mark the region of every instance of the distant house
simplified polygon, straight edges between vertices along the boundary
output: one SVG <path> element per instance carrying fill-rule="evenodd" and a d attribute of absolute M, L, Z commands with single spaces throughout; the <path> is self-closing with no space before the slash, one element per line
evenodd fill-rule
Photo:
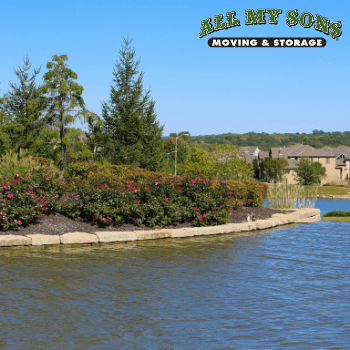
<path fill-rule="evenodd" d="M 246 161 L 251 164 L 253 163 L 254 159 L 258 159 L 258 158 L 260 151 L 258 147 L 241 147 L 238 149 L 238 153 L 243 159 L 244 157 Z"/>
<path fill-rule="evenodd" d="M 328 182 L 334 180 L 343 180 L 348 177 L 350 177 L 350 147 L 345 146 L 343 145 L 336 148 L 324 147 L 320 149 L 316 149 L 308 145 L 297 144 L 289 147 L 277 148 L 271 148 L 267 155 L 271 158 L 283 158 L 287 160 L 289 164 L 287 168 L 290 169 L 290 173 L 285 175 L 285 177 L 290 184 L 296 183 L 295 176 L 295 170 L 298 166 L 297 163 L 302 158 L 309 158 L 311 162 L 320 162 L 326 169 L 326 178 L 321 181 Z M 266 158 L 266 152 L 260 152 L 258 156 L 259 160 Z"/>
<path fill-rule="evenodd" d="M 258 156 L 258 155 L 260 151 L 258 147 L 241 147 L 238 149 L 238 153 L 241 155 L 249 155 Z"/>

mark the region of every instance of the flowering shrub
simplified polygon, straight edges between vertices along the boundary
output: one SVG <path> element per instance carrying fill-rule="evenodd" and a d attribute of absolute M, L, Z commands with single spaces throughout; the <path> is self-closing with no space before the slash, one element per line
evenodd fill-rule
<path fill-rule="evenodd" d="M 12 178 L 0 177 L 0 230 L 8 230 L 35 223 L 39 214 L 48 214 L 58 211 L 71 218 L 82 218 L 99 227 L 114 226 L 119 226 L 125 223 L 150 227 L 157 225 L 161 227 L 178 223 L 191 223 L 195 226 L 217 225 L 227 223 L 234 208 L 241 206 L 257 206 L 261 204 L 267 190 L 263 184 L 253 181 L 211 181 L 199 175 L 195 177 L 179 176 L 175 178 L 169 173 L 151 172 L 131 166 L 109 166 L 93 163 L 76 163 L 71 169 L 69 186 L 59 182 L 55 179 L 43 168 L 33 171 L 32 175 L 22 176 L 17 174 Z M 58 199 L 66 193 L 70 193 L 70 197 L 60 204 Z"/>
<path fill-rule="evenodd" d="M 113 187 L 103 184 L 92 186 L 86 181 L 77 183 L 74 191 L 77 195 L 71 200 L 66 201 L 59 207 L 62 213 L 71 217 L 79 217 L 84 218 L 101 227 L 112 225 L 120 225 L 124 223 L 130 223 L 139 226 L 152 227 L 156 225 L 164 226 L 176 223 L 186 223 L 191 222 L 196 226 L 223 224 L 229 220 L 229 199 L 227 186 L 214 188 L 213 184 L 207 180 L 199 178 L 180 177 L 162 180 L 156 177 L 146 179 L 142 184 L 133 181 L 121 182 Z"/>
<path fill-rule="evenodd" d="M 53 212 L 58 205 L 58 199 L 63 190 L 50 178 L 46 174 L 38 172 L 35 176 L 28 176 L 23 178 L 16 173 L 14 179 L 9 179 L 6 177 L 1 177 L 0 200 L 0 230 L 7 231 L 22 226 L 26 226 L 36 222 L 39 214 L 49 214 Z"/>

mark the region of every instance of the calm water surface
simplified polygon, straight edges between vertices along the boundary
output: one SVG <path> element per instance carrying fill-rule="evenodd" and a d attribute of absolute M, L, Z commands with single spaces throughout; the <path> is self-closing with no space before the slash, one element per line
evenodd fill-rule
<path fill-rule="evenodd" d="M 112 244 L 77 247 L 61 247 L 0 249 L 0 349 L 272 349 L 350 349 L 350 223 L 319 222 L 314 224 L 289 226 L 255 233 L 186 239 L 151 241 L 142 243 Z M 339 202 L 350 211 L 350 201 L 317 200 L 316 206 L 325 211 L 333 210 L 334 203 Z"/>

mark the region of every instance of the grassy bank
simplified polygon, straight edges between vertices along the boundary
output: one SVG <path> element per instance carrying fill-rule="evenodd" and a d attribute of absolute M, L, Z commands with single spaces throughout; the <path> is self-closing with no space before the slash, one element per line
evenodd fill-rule
<path fill-rule="evenodd" d="M 350 222 L 350 217 L 321 217 L 322 222 L 323 221 L 327 221 L 342 222 Z"/>
<path fill-rule="evenodd" d="M 317 194 L 318 195 L 350 195 L 350 187 L 329 186 L 328 186 L 311 185 L 307 186 L 304 186 L 306 191 L 310 193 L 313 196 Z"/>

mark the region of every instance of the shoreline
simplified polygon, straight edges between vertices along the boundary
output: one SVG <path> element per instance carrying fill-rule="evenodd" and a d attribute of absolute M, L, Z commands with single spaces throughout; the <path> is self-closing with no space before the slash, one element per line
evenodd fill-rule
<path fill-rule="evenodd" d="M 290 224 L 308 223 L 312 223 L 320 221 L 320 209 L 308 208 L 306 209 L 290 209 L 291 213 L 274 213 L 270 219 L 260 220 L 249 222 L 202 227 L 194 227 L 170 229 L 163 229 L 144 231 L 109 231 L 102 232 L 97 230 L 93 233 L 77 232 L 66 233 L 60 236 L 37 234 L 32 234 L 24 236 L 14 235 L 4 235 L 0 236 L 0 247 L 27 246 L 59 245 L 92 244 L 120 242 L 129 242 L 170 238 L 182 238 L 198 236 L 214 235 L 252 231 L 268 229 L 274 227 Z"/>
<path fill-rule="evenodd" d="M 350 199 L 350 195 L 317 195 L 316 198 L 319 199 Z"/>

